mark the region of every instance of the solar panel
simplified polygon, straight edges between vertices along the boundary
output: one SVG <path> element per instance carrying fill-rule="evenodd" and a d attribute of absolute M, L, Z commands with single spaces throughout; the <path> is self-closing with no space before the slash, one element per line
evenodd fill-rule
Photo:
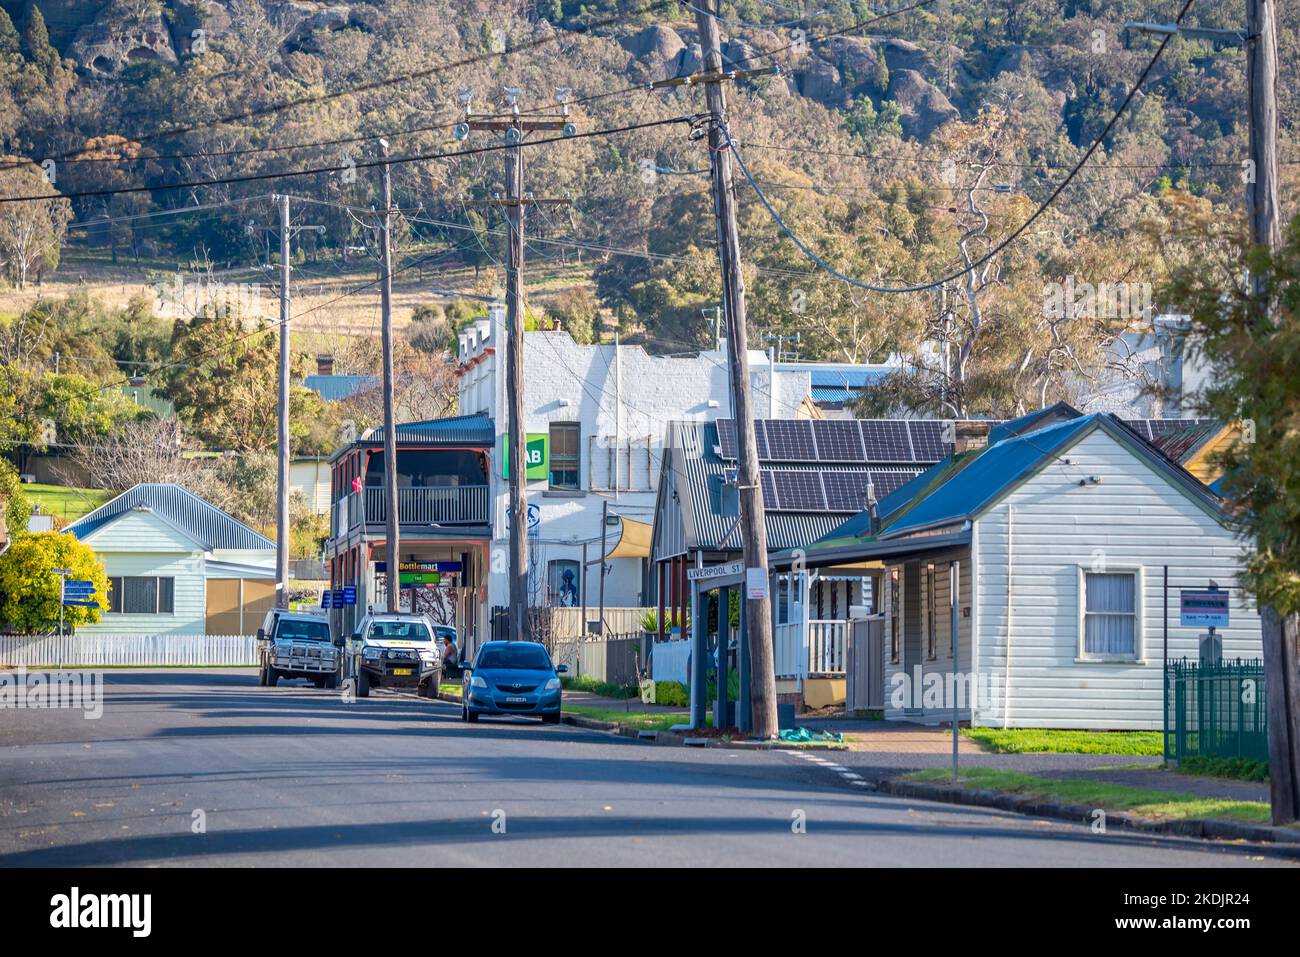
<path fill-rule="evenodd" d="M 795 511 L 822 512 L 826 511 L 826 501 L 819 472 L 811 471 L 782 469 L 770 471 L 774 483 L 780 510 Z"/>
<path fill-rule="evenodd" d="M 950 427 L 947 423 L 936 420 L 914 420 L 908 422 L 915 456 L 914 461 L 928 464 L 937 463 L 946 457 L 952 450 L 951 443 L 945 442 L 943 436 Z"/>
<path fill-rule="evenodd" d="M 816 443 L 817 461 L 826 462 L 850 462 L 859 463 L 864 461 L 864 454 L 859 427 L 854 420 L 812 420 L 813 435 Z"/>
<path fill-rule="evenodd" d="M 865 505 L 865 492 L 870 476 L 868 472 L 828 471 L 822 474 L 828 510 L 854 512 L 860 511 Z M 878 487 L 876 493 L 878 499 L 882 496 Z"/>
<path fill-rule="evenodd" d="M 1148 420 L 1142 419 L 1128 419 L 1124 420 L 1125 424 L 1134 430 L 1143 438 L 1150 442 L 1152 435 Z"/>
<path fill-rule="evenodd" d="M 875 487 L 874 491 L 878 501 L 895 491 L 916 476 L 919 472 L 871 471 L 870 475 Z"/>
<path fill-rule="evenodd" d="M 721 447 L 720 457 L 733 460 L 737 458 L 737 445 L 734 421 L 729 419 L 719 419 L 716 423 L 720 447 Z"/>
<path fill-rule="evenodd" d="M 780 506 L 777 498 L 775 484 L 772 477 L 772 473 L 767 470 L 760 470 L 760 485 L 762 490 L 764 506 L 764 509 L 779 510 Z"/>
<path fill-rule="evenodd" d="M 907 429 L 907 423 L 903 421 L 879 420 L 861 420 L 860 424 L 867 462 L 898 462 L 909 463 L 913 461 L 913 455 Z"/>
<path fill-rule="evenodd" d="M 817 450 L 813 440 L 812 425 L 809 420 L 766 420 L 762 423 L 765 430 L 768 443 L 768 453 L 766 457 L 774 461 L 786 461 L 813 462 L 817 461 Z"/>
<path fill-rule="evenodd" d="M 1178 431 L 1198 423 L 1197 419 L 1152 419 L 1147 421 L 1153 440 L 1163 435 Z"/>

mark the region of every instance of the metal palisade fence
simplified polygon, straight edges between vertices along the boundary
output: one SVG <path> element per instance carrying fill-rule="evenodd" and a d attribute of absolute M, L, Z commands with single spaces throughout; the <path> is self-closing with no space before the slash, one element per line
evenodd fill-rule
<path fill-rule="evenodd" d="M 1166 728 L 1165 735 L 1165 759 L 1180 762 L 1190 757 L 1246 758 L 1266 762 L 1268 758 L 1267 731 L 1267 701 L 1263 662 L 1259 660 L 1241 660 L 1218 663 L 1208 663 L 1180 660 L 1168 664 L 1165 671 Z"/>
<path fill-rule="evenodd" d="M 88 634 L 67 636 L 0 636 L 0 668 L 102 667 L 125 666 L 153 667 L 166 666 L 257 666 L 257 642 L 255 636 L 222 635 Z"/>

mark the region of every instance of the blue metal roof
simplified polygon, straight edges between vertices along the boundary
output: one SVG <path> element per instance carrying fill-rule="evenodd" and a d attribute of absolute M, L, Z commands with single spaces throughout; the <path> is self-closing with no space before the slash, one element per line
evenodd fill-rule
<path fill-rule="evenodd" d="M 356 374 L 325 375 L 315 374 L 304 377 L 304 386 L 316 392 L 327 401 L 340 401 L 367 390 L 376 384 L 378 378 L 372 375 Z"/>
<path fill-rule="evenodd" d="M 1073 419 L 1026 434 L 1011 437 L 989 446 L 968 458 L 963 466 L 898 514 L 887 519 L 888 524 L 881 532 L 881 537 L 893 537 L 913 531 L 959 523 L 971 518 L 1030 473 L 1044 460 L 1053 456 L 1057 449 L 1072 442 L 1075 438 L 1096 425 L 1098 414 Z M 942 469 L 946 463 L 942 463 L 935 469 Z"/>
<path fill-rule="evenodd" d="M 859 389 L 879 384 L 894 370 L 888 369 L 863 369 L 861 370 L 814 370 L 810 372 L 812 387 L 845 387 Z"/>
<path fill-rule="evenodd" d="M 215 506 L 176 483 L 141 483 L 122 493 L 67 527 L 65 531 L 79 538 L 83 538 L 126 513 L 136 509 L 149 509 L 210 550 L 215 549 L 274 549 L 276 544 Z"/>

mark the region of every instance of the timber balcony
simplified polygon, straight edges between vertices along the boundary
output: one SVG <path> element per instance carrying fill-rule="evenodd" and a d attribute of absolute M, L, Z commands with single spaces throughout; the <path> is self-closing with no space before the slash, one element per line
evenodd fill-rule
<path fill-rule="evenodd" d="M 486 484 L 430 487 L 398 487 L 399 523 L 404 526 L 443 526 L 488 525 L 490 520 L 489 488 Z M 360 492 L 351 492 L 333 504 L 331 516 L 331 536 L 336 537 L 357 526 L 386 524 L 387 518 L 387 504 L 382 486 L 368 486 Z"/>

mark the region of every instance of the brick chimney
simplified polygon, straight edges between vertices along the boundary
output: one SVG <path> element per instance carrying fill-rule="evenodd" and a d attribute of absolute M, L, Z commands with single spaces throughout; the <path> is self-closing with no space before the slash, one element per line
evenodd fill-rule
<path fill-rule="evenodd" d="M 334 375 L 334 356 L 331 354 L 318 354 L 316 358 L 317 362 L 317 373 L 320 375 Z"/>
<path fill-rule="evenodd" d="M 959 454 L 969 451 L 979 449 L 987 446 L 991 423 L 986 420 L 959 420 L 954 423 L 954 453 Z"/>

